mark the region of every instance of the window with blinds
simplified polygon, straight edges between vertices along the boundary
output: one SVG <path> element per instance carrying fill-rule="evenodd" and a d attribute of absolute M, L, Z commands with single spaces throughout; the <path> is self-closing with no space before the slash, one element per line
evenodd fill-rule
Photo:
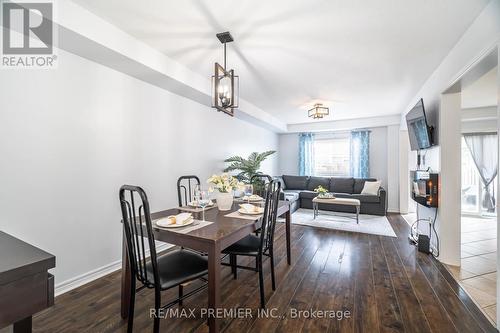
<path fill-rule="evenodd" d="M 338 136 L 327 138 L 317 138 L 314 142 L 314 176 L 350 176 L 350 137 L 347 133 L 346 135 Z"/>

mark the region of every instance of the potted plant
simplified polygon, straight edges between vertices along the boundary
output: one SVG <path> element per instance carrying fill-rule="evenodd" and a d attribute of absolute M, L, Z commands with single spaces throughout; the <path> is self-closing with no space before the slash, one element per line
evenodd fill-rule
<path fill-rule="evenodd" d="M 250 184 L 252 175 L 261 174 L 263 173 L 259 171 L 262 162 L 269 156 L 276 152 L 271 150 L 260 153 L 254 152 L 249 155 L 246 159 L 242 157 L 238 156 L 233 156 L 225 160 L 226 163 L 230 163 L 224 170 L 224 172 L 239 171 L 235 176 L 238 180 L 245 184 Z M 262 179 L 258 179 L 252 183 L 254 193 L 263 193 L 264 183 Z"/>
<path fill-rule="evenodd" d="M 223 172 L 240 171 L 235 177 L 240 181 L 246 184 L 249 184 L 252 176 L 261 173 L 259 170 L 262 162 L 269 156 L 276 152 L 272 150 L 260 153 L 254 152 L 249 155 L 247 159 L 239 156 L 233 156 L 223 161 L 231 164 L 227 166 Z"/>
<path fill-rule="evenodd" d="M 233 190 L 242 185 L 236 178 L 226 173 L 224 173 L 220 175 L 212 175 L 207 181 L 208 183 L 213 184 L 218 193 L 217 194 L 216 198 L 218 209 L 222 211 L 226 211 L 231 209 L 233 202 Z"/>

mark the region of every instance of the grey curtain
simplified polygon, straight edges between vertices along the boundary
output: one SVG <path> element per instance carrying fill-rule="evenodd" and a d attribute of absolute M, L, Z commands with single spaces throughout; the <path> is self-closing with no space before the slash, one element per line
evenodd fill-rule
<path fill-rule="evenodd" d="M 480 175 L 480 177 L 484 186 L 485 192 L 483 200 L 483 207 L 487 209 L 489 213 L 495 211 L 495 194 L 491 191 L 490 186 L 497 175 L 498 169 L 498 141 L 496 133 L 471 133 L 463 135 L 468 148 Z"/>

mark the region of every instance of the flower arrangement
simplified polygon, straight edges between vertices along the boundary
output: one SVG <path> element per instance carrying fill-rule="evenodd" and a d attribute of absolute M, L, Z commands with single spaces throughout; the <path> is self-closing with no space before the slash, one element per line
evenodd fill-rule
<path fill-rule="evenodd" d="M 329 191 L 320 185 L 318 187 L 313 190 L 321 196 L 325 196 Z"/>
<path fill-rule="evenodd" d="M 318 198 L 327 199 L 332 199 L 336 197 L 326 189 L 320 185 L 316 188 L 314 190 L 317 194 L 318 192 Z"/>
<path fill-rule="evenodd" d="M 242 185 L 236 178 L 232 176 L 227 173 L 224 173 L 220 175 L 212 175 L 207 181 L 207 183 L 213 184 L 217 190 L 221 193 L 228 193 L 234 190 Z"/>

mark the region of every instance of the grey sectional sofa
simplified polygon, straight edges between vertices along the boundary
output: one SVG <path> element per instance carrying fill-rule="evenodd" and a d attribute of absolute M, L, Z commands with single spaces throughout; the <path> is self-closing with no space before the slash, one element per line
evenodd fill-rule
<path fill-rule="evenodd" d="M 282 198 L 290 202 L 292 213 L 299 208 L 305 208 L 312 209 L 312 199 L 318 195 L 314 190 L 320 185 L 333 193 L 337 197 L 359 199 L 361 203 L 360 214 L 382 215 L 386 215 L 387 199 L 386 191 L 381 187 L 379 188 L 378 195 L 365 195 L 361 194 L 365 181 L 376 181 L 376 179 L 369 178 L 365 179 L 356 178 L 326 177 L 318 177 L 298 176 L 284 175 L 276 178 L 281 184 L 283 191 Z M 339 205 L 325 205 L 319 204 L 319 209 L 333 211 L 355 213 L 354 207 Z"/>

